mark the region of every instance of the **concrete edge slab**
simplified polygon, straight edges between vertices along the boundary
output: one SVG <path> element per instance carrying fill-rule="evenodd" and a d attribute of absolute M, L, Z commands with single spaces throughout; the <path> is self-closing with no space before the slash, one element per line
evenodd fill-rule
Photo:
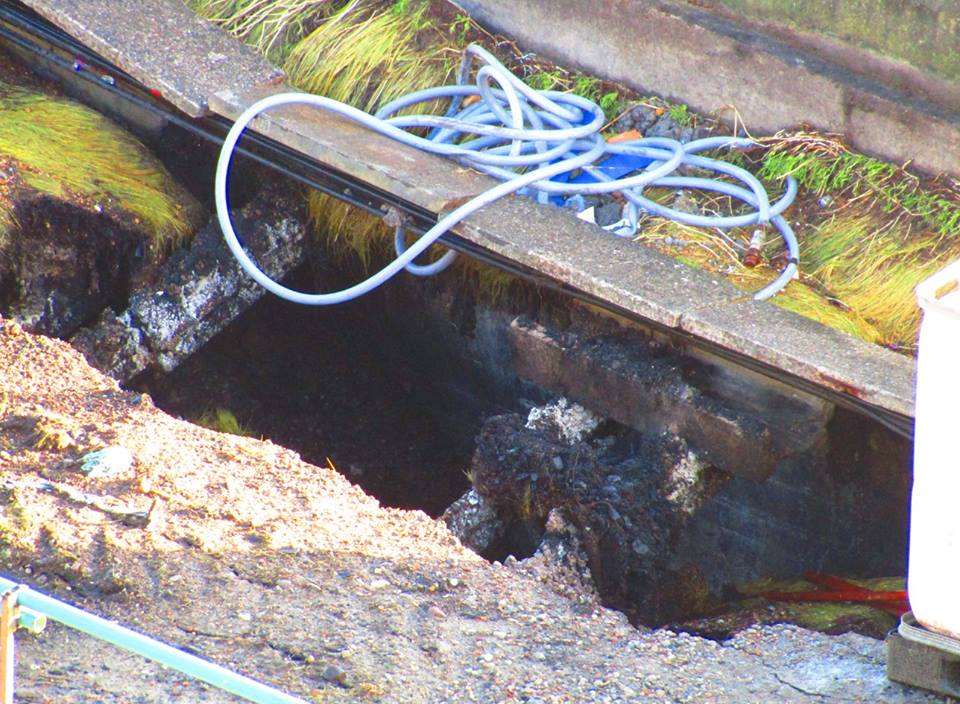
<path fill-rule="evenodd" d="M 720 306 L 704 306 L 685 312 L 679 327 L 690 334 L 765 362 L 818 385 L 909 417 L 914 416 L 915 363 L 912 359 L 858 339 L 771 304 L 745 299 Z"/>
<path fill-rule="evenodd" d="M 256 86 L 280 83 L 284 74 L 246 45 L 199 17 L 180 0 L 152 0 L 147 8 L 138 0 L 24 0 L 25 4 L 148 87 L 158 90 L 163 97 L 191 117 L 200 117 L 208 113 L 207 98 L 215 92 L 223 89 L 248 90 Z"/>

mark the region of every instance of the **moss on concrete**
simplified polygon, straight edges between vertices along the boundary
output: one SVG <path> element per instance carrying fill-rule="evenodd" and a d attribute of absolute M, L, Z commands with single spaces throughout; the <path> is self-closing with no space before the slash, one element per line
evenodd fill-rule
<path fill-rule="evenodd" d="M 836 37 L 951 80 L 960 80 L 960 4 L 934 0 L 780 0 L 718 0 L 723 6 L 752 18 L 781 23 L 798 29 Z"/>

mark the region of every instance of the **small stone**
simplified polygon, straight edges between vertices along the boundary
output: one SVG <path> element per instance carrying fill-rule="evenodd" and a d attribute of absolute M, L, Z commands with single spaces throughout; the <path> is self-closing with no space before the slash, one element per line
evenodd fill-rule
<path fill-rule="evenodd" d="M 459 586 L 460 582 L 461 581 L 457 578 L 453 577 L 448 579 L 448 583 L 451 587 L 455 587 Z"/>
<path fill-rule="evenodd" d="M 387 587 L 391 584 L 388 580 L 380 578 L 378 579 L 372 580 L 369 584 L 370 589 L 375 590 L 383 589 Z"/>
<path fill-rule="evenodd" d="M 120 476 L 128 472 L 133 465 L 134 457 L 131 451 L 121 446 L 109 446 L 100 450 L 86 454 L 81 459 L 80 471 L 89 478 L 96 479 L 108 479 Z"/>
<path fill-rule="evenodd" d="M 435 605 L 431 605 L 428 609 L 428 613 L 433 617 L 437 619 L 442 619 L 446 618 L 445 612 L 439 607 Z"/>
<path fill-rule="evenodd" d="M 249 622 L 252 621 L 253 615 L 248 612 L 237 612 L 237 618 L 243 621 Z"/>
<path fill-rule="evenodd" d="M 325 667 L 322 674 L 322 678 L 326 681 L 345 688 L 349 687 L 347 673 L 337 666 L 331 664 Z"/>

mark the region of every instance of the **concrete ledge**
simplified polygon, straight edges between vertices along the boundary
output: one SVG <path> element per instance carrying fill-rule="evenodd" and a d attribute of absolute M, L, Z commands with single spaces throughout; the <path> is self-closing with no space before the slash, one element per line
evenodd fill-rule
<path fill-rule="evenodd" d="M 769 478 L 783 458 L 802 452 L 821 439 L 827 415 L 822 407 L 767 390 L 766 406 L 758 410 L 714 390 L 705 372 L 702 379 L 685 368 L 681 356 L 665 355 L 636 336 L 593 335 L 554 330 L 521 318 L 513 320 L 509 331 L 514 366 L 519 376 L 555 393 L 562 394 L 619 423 L 649 434 L 673 433 L 682 437 L 707 461 L 726 472 L 758 481 Z"/>
<path fill-rule="evenodd" d="M 960 88 L 942 82 L 931 88 L 906 67 L 865 52 L 802 41 L 789 42 L 772 34 L 685 3 L 651 0 L 587 3 L 582 0 L 458 0 L 460 4 L 485 26 L 514 38 L 526 48 L 609 79 L 687 103 L 702 113 L 736 109 L 748 128 L 764 134 L 806 123 L 823 130 L 844 134 L 855 148 L 900 163 L 911 161 L 922 170 L 960 175 Z M 907 81 L 905 72 L 917 80 Z"/>
<path fill-rule="evenodd" d="M 283 73 L 246 46 L 200 18 L 180 0 L 156 0 L 146 3 L 136 0 L 25 0 L 27 5 L 150 88 L 158 90 L 164 98 L 192 117 L 199 117 L 207 113 L 207 97 L 223 89 L 247 90 L 256 86 L 282 82 Z"/>

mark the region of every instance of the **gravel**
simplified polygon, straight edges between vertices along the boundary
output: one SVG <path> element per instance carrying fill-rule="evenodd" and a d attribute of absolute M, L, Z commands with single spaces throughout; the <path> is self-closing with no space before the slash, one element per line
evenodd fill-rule
<path fill-rule="evenodd" d="M 859 636 L 830 637 L 785 626 L 757 628 L 724 644 L 666 631 L 647 632 L 631 627 L 622 615 L 586 601 L 566 597 L 519 562 L 489 564 L 462 546 L 443 525 L 422 513 L 385 509 L 332 469 L 305 464 L 295 453 L 265 441 L 222 435 L 167 416 L 152 406 L 148 397 L 126 392 L 91 367 L 67 344 L 27 334 L 10 322 L 0 329 L 0 444 L 2 448 L 0 510 L 4 572 L 29 584 L 313 702 L 820 702 L 824 701 L 923 702 L 935 700 L 884 681 L 882 643 Z M 40 637 L 18 637 L 18 702 L 235 702 L 231 697 L 54 624 Z M 136 458 L 133 478 L 92 483 L 75 469 L 85 453 L 111 444 L 128 448 Z M 150 512 L 146 525 L 130 526 L 99 509 L 37 488 L 37 478 L 108 497 L 111 506 Z M 29 420 L 48 416 L 69 424 L 74 443 L 68 447 L 37 449 Z"/>

